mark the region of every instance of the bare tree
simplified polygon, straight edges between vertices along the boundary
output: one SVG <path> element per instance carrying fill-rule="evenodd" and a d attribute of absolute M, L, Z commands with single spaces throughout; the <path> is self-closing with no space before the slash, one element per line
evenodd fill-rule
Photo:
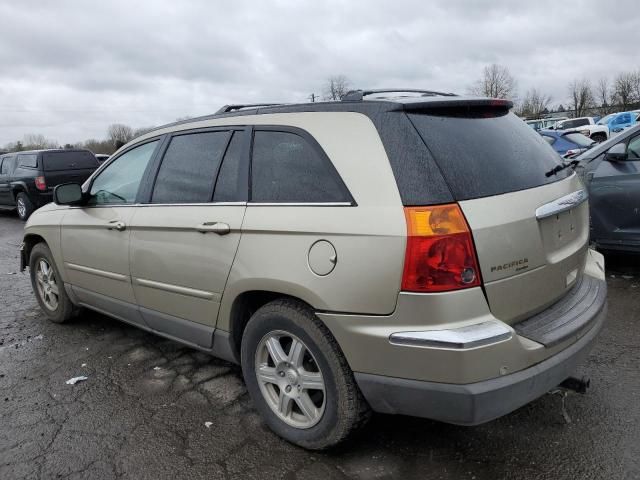
<path fill-rule="evenodd" d="M 613 86 L 613 96 L 615 103 L 621 106 L 624 111 L 634 102 L 635 86 L 638 75 L 632 72 L 622 72 L 616 76 Z"/>
<path fill-rule="evenodd" d="M 116 148 L 120 146 L 125 144 L 134 138 L 134 132 L 132 128 L 126 125 L 122 124 L 113 124 L 108 127 L 107 134 L 109 139 Z"/>
<path fill-rule="evenodd" d="M 601 106 L 600 110 L 602 115 L 607 115 L 613 111 L 612 102 L 612 98 L 611 89 L 609 81 L 606 77 L 601 77 L 596 86 L 596 92 L 597 100 Z"/>
<path fill-rule="evenodd" d="M 592 107 L 594 103 L 594 98 L 592 88 L 590 82 L 586 79 L 579 80 L 575 80 L 569 84 L 569 90 L 572 109 L 575 117 L 583 116 L 588 108 Z"/>
<path fill-rule="evenodd" d="M 327 101 L 337 101 L 341 100 L 344 95 L 351 89 L 351 83 L 348 78 L 344 75 L 336 75 L 328 78 L 325 85 L 323 89 L 323 99 Z"/>
<path fill-rule="evenodd" d="M 59 147 L 56 141 L 48 139 L 42 134 L 28 134 L 23 137 L 22 145 L 24 150 L 50 149 Z"/>
<path fill-rule="evenodd" d="M 495 64 L 484 67 L 483 76 L 469 89 L 472 94 L 485 97 L 498 98 L 515 99 L 517 95 L 517 85 L 515 80 L 506 66 Z"/>
<path fill-rule="evenodd" d="M 551 97 L 540 92 L 535 88 L 530 89 L 532 90 L 527 91 L 519 111 L 520 116 L 528 116 L 538 118 L 547 111 L 551 101 Z"/>

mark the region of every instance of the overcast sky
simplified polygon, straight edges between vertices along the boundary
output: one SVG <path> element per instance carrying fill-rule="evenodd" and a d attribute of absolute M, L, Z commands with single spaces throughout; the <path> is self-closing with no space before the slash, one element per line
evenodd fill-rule
<path fill-rule="evenodd" d="M 568 82 L 580 76 L 597 81 L 600 77 L 640 68 L 640 11 L 637 1 L 508 1 L 372 1 L 368 0 L 316 1 L 153 1 L 149 0 L 67 1 L 1 0 L 0 15 L 0 145 L 23 138 L 25 134 L 40 133 L 62 144 L 93 138 L 105 138 L 107 125 L 120 122 L 136 127 L 164 124 L 180 117 L 211 113 L 227 102 L 305 101 L 311 92 L 321 93 L 324 80 L 331 74 L 345 74 L 355 87 L 418 87 L 463 93 L 480 75 L 485 64 L 498 63 L 508 67 L 517 81 L 520 94 L 534 86 L 551 95 L 553 104 L 566 103 Z"/>

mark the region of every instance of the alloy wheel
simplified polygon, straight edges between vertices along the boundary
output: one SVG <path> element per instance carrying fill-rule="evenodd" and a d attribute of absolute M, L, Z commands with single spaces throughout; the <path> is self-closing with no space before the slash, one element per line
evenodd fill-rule
<path fill-rule="evenodd" d="M 59 302 L 59 290 L 54 271 L 50 264 L 42 257 L 38 262 L 36 270 L 36 283 L 39 296 L 45 306 L 50 310 L 54 311 L 57 309 Z"/>
<path fill-rule="evenodd" d="M 305 343 L 296 336 L 285 331 L 273 331 L 264 336 L 258 345 L 255 356 L 255 370 L 260 390 L 265 400 L 273 412 L 283 421 L 293 427 L 304 429 L 311 428 L 319 422 L 324 412 L 326 403 L 325 384 L 318 364 Z"/>

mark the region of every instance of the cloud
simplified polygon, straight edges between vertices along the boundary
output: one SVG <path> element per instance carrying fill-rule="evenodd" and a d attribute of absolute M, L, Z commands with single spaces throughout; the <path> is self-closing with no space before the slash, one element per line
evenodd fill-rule
<path fill-rule="evenodd" d="M 311 2 L 277 0 L 220 2 L 130 1 L 91 2 L 63 1 L 6 2 L 0 6 L 3 25 L 0 52 L 0 145 L 20 138 L 26 133 L 42 133 L 63 143 L 104 136 L 108 125 L 117 122 L 137 127 L 162 124 L 184 116 L 210 113 L 229 102 L 304 101 L 311 92 L 320 93 L 325 79 L 332 74 L 346 74 L 357 87 L 404 86 L 463 92 L 477 79 L 486 63 L 505 64 L 517 79 L 521 94 L 533 86 L 552 96 L 554 103 L 566 103 L 568 83 L 575 78 L 612 77 L 621 70 L 640 69 L 640 62 L 634 42 L 640 17 L 634 0 L 616 1 L 615 8 L 600 1 L 479 2 L 430 1 L 411 0 L 390 2 L 364 0 Z"/>

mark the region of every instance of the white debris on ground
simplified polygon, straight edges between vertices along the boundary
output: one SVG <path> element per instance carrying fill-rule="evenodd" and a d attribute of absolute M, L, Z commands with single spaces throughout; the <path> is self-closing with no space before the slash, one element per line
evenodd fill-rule
<path fill-rule="evenodd" d="M 620 277 L 626 280 L 633 279 L 634 277 L 630 275 L 623 275 Z"/>
<path fill-rule="evenodd" d="M 68 385 L 75 385 L 76 383 L 88 380 L 88 377 L 84 376 L 77 376 L 79 377 L 74 377 L 70 379 L 65 382 Z"/>
<path fill-rule="evenodd" d="M 204 424 L 206 428 L 210 428 L 213 424 L 213 422 L 210 422 L 208 421 L 204 423 Z"/>
<path fill-rule="evenodd" d="M 88 365 L 86 363 L 82 363 L 81 366 L 81 367 L 85 367 Z"/>
<path fill-rule="evenodd" d="M 162 369 L 160 368 L 162 367 L 156 366 L 153 368 L 154 371 L 158 371 Z"/>

